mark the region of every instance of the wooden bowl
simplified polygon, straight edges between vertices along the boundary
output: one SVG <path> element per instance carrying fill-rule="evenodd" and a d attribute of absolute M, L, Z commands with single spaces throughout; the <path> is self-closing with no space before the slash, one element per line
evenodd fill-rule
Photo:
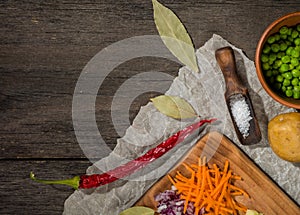
<path fill-rule="evenodd" d="M 255 60 L 256 71 L 258 76 L 259 80 L 263 87 L 270 96 L 278 102 L 286 106 L 297 109 L 300 109 L 300 99 L 296 99 L 285 97 L 284 95 L 280 95 L 280 93 L 272 89 L 267 82 L 264 76 L 260 59 L 261 57 L 262 50 L 266 41 L 269 36 L 279 31 L 279 29 L 283 26 L 293 26 L 300 23 L 300 11 L 288 14 L 276 20 L 268 26 L 262 35 L 259 41 L 256 49 Z"/>

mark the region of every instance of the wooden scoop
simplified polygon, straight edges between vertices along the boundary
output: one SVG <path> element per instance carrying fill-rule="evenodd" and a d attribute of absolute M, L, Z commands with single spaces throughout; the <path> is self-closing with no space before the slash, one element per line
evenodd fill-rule
<path fill-rule="evenodd" d="M 225 95 L 225 99 L 231 118 L 233 122 L 236 133 L 239 140 L 243 145 L 249 145 L 258 143 L 261 139 L 261 133 L 259 127 L 252 104 L 247 88 L 243 85 L 236 73 L 236 66 L 234 53 L 231 47 L 224 47 L 216 50 L 215 55 L 217 61 L 220 67 L 222 72 L 225 79 L 226 87 Z M 233 107 L 232 104 L 238 100 L 238 105 L 236 102 Z M 231 111 L 236 109 L 238 107 L 239 111 Z"/>

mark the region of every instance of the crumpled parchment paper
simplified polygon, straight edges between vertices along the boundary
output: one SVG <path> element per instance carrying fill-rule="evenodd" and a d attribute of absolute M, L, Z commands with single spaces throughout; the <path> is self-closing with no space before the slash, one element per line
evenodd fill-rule
<path fill-rule="evenodd" d="M 187 67 L 182 67 L 166 94 L 179 96 L 187 100 L 201 116 L 217 118 L 222 122 L 208 127 L 200 133 L 200 137 L 210 130 L 215 130 L 226 135 L 233 141 L 282 188 L 297 202 L 300 203 L 300 167 L 280 159 L 272 151 L 267 142 L 267 122 L 279 113 L 295 111 L 283 106 L 273 100 L 263 89 L 256 75 L 254 63 L 246 57 L 244 53 L 218 35 L 213 35 L 196 53 L 200 69 L 200 73 L 191 72 Z M 154 162 L 144 170 L 138 172 L 126 178 L 105 186 L 90 190 L 77 190 L 66 200 L 63 214 L 69 214 L 116 215 L 123 210 L 130 207 L 162 176 L 185 154 L 198 139 L 194 135 L 158 160 Z M 118 139 L 117 145 L 111 154 L 88 168 L 87 174 L 100 173 L 99 166 L 107 170 L 140 156 L 175 132 L 192 123 L 188 121 L 181 122 L 165 116 L 157 111 L 151 102 L 141 108 L 135 119 L 122 138 Z M 238 73 L 244 83 L 248 88 L 255 112 L 260 124 L 260 128 L 263 136 L 260 143 L 252 146 L 244 146 L 240 144 L 235 133 L 227 108 L 224 97 L 225 85 L 223 76 L 215 59 L 215 50 L 225 46 L 230 46 L 234 49 L 237 65 Z"/>

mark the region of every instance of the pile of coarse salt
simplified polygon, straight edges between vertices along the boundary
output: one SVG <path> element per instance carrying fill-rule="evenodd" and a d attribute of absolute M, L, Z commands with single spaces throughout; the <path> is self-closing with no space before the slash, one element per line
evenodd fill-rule
<path fill-rule="evenodd" d="M 230 104 L 231 112 L 233 116 L 235 122 L 240 132 L 243 136 L 243 138 L 245 138 L 249 135 L 250 123 L 249 123 L 252 118 L 250 114 L 250 112 L 248 104 L 247 104 L 244 96 L 240 94 L 236 94 L 230 97 Z"/>

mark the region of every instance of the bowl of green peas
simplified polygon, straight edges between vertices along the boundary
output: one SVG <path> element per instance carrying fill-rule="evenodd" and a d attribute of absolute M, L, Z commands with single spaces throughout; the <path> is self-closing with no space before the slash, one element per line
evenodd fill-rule
<path fill-rule="evenodd" d="M 268 26 L 262 35 L 257 45 L 255 59 L 255 64 L 258 77 L 263 87 L 270 96 L 278 102 L 286 106 L 291 107 L 296 109 L 300 109 L 300 11 L 298 12 L 290 13 L 276 20 Z"/>

